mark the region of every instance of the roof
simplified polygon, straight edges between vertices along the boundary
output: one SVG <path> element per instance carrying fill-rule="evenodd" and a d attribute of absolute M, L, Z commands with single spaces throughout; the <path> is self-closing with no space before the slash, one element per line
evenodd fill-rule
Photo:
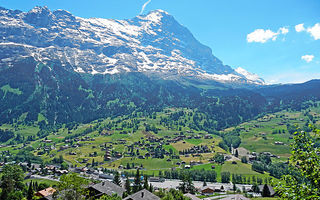
<path fill-rule="evenodd" d="M 214 191 L 215 189 L 215 188 L 207 186 L 206 186 L 202 188 L 201 187 L 201 191 L 208 190 Z"/>
<path fill-rule="evenodd" d="M 106 194 L 110 196 L 114 195 L 112 194 L 116 194 L 121 197 L 125 191 L 123 188 L 109 181 L 105 181 L 105 182 L 98 183 L 89 187 L 94 189 L 101 193 Z"/>
<path fill-rule="evenodd" d="M 190 198 L 192 200 L 201 200 L 201 199 L 192 194 L 188 193 L 186 194 L 184 194 L 184 196 Z"/>
<path fill-rule="evenodd" d="M 152 193 L 145 189 L 144 189 L 125 198 L 124 200 L 160 200 L 160 198 Z"/>
<path fill-rule="evenodd" d="M 37 196 L 39 196 L 46 197 L 51 195 L 55 192 L 57 191 L 53 188 L 51 187 L 50 187 L 48 188 L 47 188 L 43 190 L 37 192 Z"/>

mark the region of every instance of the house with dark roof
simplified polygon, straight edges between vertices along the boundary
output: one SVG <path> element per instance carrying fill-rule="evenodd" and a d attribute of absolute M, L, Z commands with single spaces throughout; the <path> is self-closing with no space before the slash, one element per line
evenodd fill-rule
<path fill-rule="evenodd" d="M 102 195 L 106 195 L 113 196 L 111 195 L 116 194 L 120 197 L 122 197 L 122 196 L 125 191 L 125 189 L 109 181 L 106 181 L 92 185 L 88 187 L 89 192 L 89 196 L 92 197 L 98 198 L 102 196 Z"/>
<path fill-rule="evenodd" d="M 126 200 L 160 200 L 160 198 L 152 193 L 145 189 L 144 189 L 125 198 L 123 199 Z"/>
<path fill-rule="evenodd" d="M 207 186 L 206 186 L 204 187 L 200 190 L 200 191 L 202 195 L 213 195 L 215 191 L 215 189 L 211 187 Z"/>

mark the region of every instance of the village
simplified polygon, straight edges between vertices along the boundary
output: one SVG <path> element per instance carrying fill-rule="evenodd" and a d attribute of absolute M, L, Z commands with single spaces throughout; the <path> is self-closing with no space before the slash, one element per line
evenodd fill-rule
<path fill-rule="evenodd" d="M 25 180 L 31 180 L 35 182 L 38 180 L 49 180 L 58 183 L 61 176 L 66 174 L 75 173 L 84 178 L 88 179 L 91 183 L 85 187 L 90 191 L 90 195 L 95 197 L 95 200 L 104 195 L 108 195 L 111 196 L 116 193 L 119 197 L 122 197 L 125 190 L 124 186 L 127 178 L 133 187 L 134 183 L 134 177 L 130 177 L 120 176 L 121 186 L 114 184 L 115 176 L 110 172 L 115 172 L 110 170 L 108 174 L 105 169 L 97 168 L 92 168 L 82 167 L 70 168 L 67 170 L 61 170 L 61 166 L 57 165 L 43 165 L 28 163 L 18 163 L 12 162 L 10 163 L 0 163 L 2 166 L 7 165 L 16 164 L 22 167 L 25 172 Z M 201 196 L 202 198 L 207 200 L 216 198 L 209 198 L 212 196 L 217 196 L 226 197 L 225 199 L 231 198 L 235 195 L 241 195 L 245 199 L 244 195 L 252 197 L 261 197 L 261 193 L 263 189 L 264 185 L 260 185 L 258 190 L 254 188 L 254 185 L 250 184 L 235 184 L 230 182 L 228 183 L 217 183 L 197 181 L 192 181 L 196 192 L 193 194 L 184 194 L 191 199 L 201 199 L 195 196 Z M 182 180 L 172 179 L 166 179 L 158 177 L 148 177 L 148 181 L 152 187 L 154 191 L 164 190 L 168 191 L 171 189 L 178 189 L 180 184 L 182 184 Z M 36 196 L 43 200 L 52 200 L 56 185 L 54 185 L 36 192 Z M 134 200 L 145 199 L 138 195 L 144 195 L 148 196 L 152 199 L 161 199 L 147 190 L 144 190 L 123 199 L 130 199 Z M 274 197 L 275 193 L 272 187 L 268 185 L 271 195 Z M 141 177 L 141 183 L 146 180 L 142 175 Z"/>

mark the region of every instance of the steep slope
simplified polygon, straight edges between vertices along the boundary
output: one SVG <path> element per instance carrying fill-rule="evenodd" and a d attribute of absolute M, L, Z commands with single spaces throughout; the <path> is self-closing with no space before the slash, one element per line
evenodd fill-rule
<path fill-rule="evenodd" d="M 161 77 L 167 79 L 175 79 L 180 76 L 206 80 L 214 80 L 222 82 L 253 84 L 264 84 L 263 79 L 252 79 L 224 64 L 219 59 L 212 55 L 211 49 L 198 42 L 189 30 L 177 22 L 174 17 L 161 10 L 152 11 L 147 15 L 141 15 L 129 20 L 118 20 L 95 18 L 86 19 L 74 16 L 69 12 L 62 10 L 51 11 L 46 7 L 36 7 L 27 13 L 0 8 L 0 66 L 9 66 L 23 57 L 32 56 L 39 62 L 49 65 L 51 61 L 60 62 L 63 67 L 68 67 L 67 70 L 80 73 L 99 74 L 114 74 L 126 72 L 142 72 L 147 74 L 156 73 Z"/>
<path fill-rule="evenodd" d="M 153 79 L 142 73 L 134 72 L 109 75 L 101 75 L 81 74 L 65 70 L 72 66 L 61 67 L 59 63 L 53 63 L 49 66 L 37 62 L 31 57 L 17 63 L 13 66 L 2 70 L 0 74 L 0 123 L 11 123 L 19 119 L 28 122 L 38 120 L 38 115 L 41 114 L 45 117 L 48 123 L 53 125 L 62 123 L 81 122 L 87 122 L 101 118 L 118 116 L 132 114 L 139 112 L 149 116 L 154 112 L 162 110 L 167 107 L 175 107 L 195 109 L 202 113 L 206 113 L 208 120 L 212 124 L 209 129 L 218 129 L 239 123 L 243 120 L 252 118 L 262 112 L 265 104 L 264 98 L 260 95 L 254 92 L 247 90 L 230 89 L 222 85 L 217 85 L 217 89 L 201 89 L 197 87 L 185 85 L 173 80 Z"/>

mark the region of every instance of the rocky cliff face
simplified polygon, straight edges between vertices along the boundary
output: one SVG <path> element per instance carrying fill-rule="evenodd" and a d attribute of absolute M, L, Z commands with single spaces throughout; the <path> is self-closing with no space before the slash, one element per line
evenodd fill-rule
<path fill-rule="evenodd" d="M 156 74 L 162 78 L 187 77 L 224 82 L 252 84 L 265 84 L 262 79 L 243 70 L 235 70 L 224 64 L 213 55 L 210 48 L 198 42 L 187 28 L 179 24 L 174 18 L 166 12 L 161 10 L 155 10 L 146 15 L 140 15 L 130 20 L 118 20 L 95 18 L 86 19 L 74 16 L 69 12 L 62 10 L 51 11 L 45 7 L 36 7 L 27 13 L 0 8 L 0 64 L 1 68 L 9 67 L 26 57 L 33 57 L 36 61 L 48 64 L 53 61 L 58 62 L 69 71 L 92 74 L 115 74 L 129 72 L 141 72 L 147 74 Z"/>

